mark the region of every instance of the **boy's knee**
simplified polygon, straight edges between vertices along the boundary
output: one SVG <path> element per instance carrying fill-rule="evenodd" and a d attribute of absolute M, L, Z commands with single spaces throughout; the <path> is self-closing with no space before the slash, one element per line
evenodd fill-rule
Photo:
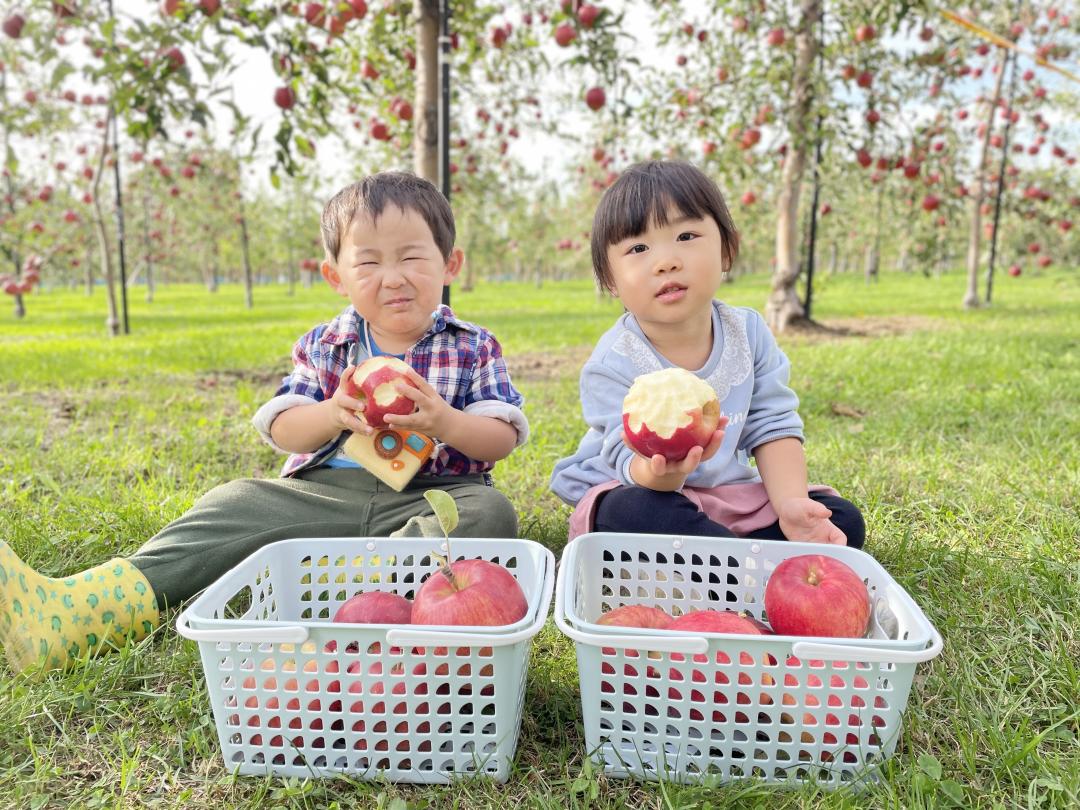
<path fill-rule="evenodd" d="M 493 487 L 477 485 L 465 493 L 458 491 L 453 493 L 459 507 L 459 524 L 454 536 L 485 538 L 517 538 L 518 518 L 513 505 L 503 493 Z"/>

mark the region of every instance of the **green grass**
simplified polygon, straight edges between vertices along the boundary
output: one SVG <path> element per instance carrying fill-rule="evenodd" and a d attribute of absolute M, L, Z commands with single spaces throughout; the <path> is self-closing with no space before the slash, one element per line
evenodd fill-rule
<path fill-rule="evenodd" d="M 880 336 L 783 336 L 807 429 L 811 478 L 830 483 L 865 510 L 869 549 L 914 596 L 947 640 L 942 656 L 918 669 L 898 749 L 881 785 L 863 794 L 772 790 L 749 784 L 709 789 L 605 780 L 585 772 L 573 646 L 548 625 L 534 646 L 516 773 L 505 787 L 479 782 L 449 789 L 367 784 L 344 780 L 302 782 L 230 777 L 220 760 L 196 647 L 166 627 L 145 642 L 39 684 L 0 673 L 0 807 L 277 806 L 542 807 L 1070 807 L 1080 802 L 1080 648 L 1077 632 L 1080 591 L 1080 285 L 1074 272 L 999 280 L 992 309 L 961 313 L 962 277 L 887 276 L 871 287 L 852 275 L 821 280 L 815 316 Z M 281 459 L 259 442 L 248 420 L 285 371 L 292 341 L 342 305 L 330 290 L 256 289 L 256 309 L 247 312 L 237 288 L 166 287 L 149 306 L 138 291 L 131 298 L 131 337 L 104 338 L 104 298 L 59 291 L 30 297 L 24 322 L 0 312 L 0 533 L 24 557 L 50 574 L 66 573 L 134 549 L 212 486 L 237 477 L 275 474 Z M 560 550 L 569 512 L 546 491 L 551 465 L 573 449 L 582 431 L 575 374 L 589 347 L 620 311 L 583 282 L 552 285 L 485 285 L 453 297 L 458 314 L 489 326 L 499 336 L 526 400 L 534 439 L 497 469 L 497 483 L 519 507 L 524 535 Z M 744 278 L 722 291 L 731 303 L 761 306 L 768 279 Z"/>

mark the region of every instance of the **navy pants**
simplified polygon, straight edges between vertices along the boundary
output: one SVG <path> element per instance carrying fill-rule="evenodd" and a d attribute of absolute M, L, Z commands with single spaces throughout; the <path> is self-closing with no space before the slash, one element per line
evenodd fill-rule
<path fill-rule="evenodd" d="M 735 533 L 725 526 L 712 520 L 685 496 L 677 492 L 660 492 L 638 486 L 620 486 L 601 495 L 596 507 L 594 531 L 654 534 L 677 534 L 699 536 L 736 537 Z M 824 505 L 832 511 L 830 519 L 846 536 L 848 547 L 862 548 L 865 541 L 865 524 L 859 509 L 845 499 L 827 494 L 809 493 L 808 497 Z M 778 521 L 771 525 L 743 535 L 748 538 L 786 540 Z"/>

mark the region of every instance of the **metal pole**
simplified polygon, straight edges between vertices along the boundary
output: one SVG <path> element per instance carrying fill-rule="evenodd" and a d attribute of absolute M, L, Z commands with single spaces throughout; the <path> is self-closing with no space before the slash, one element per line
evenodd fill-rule
<path fill-rule="evenodd" d="M 807 277 L 806 292 L 804 304 L 804 316 L 807 320 L 811 319 L 812 294 L 813 290 L 813 277 L 815 266 L 817 215 L 820 191 L 820 171 L 822 147 L 822 117 L 819 113 L 817 120 L 817 130 L 813 184 L 813 197 L 810 215 L 810 230 L 807 263 Z M 824 74 L 823 49 L 825 14 L 822 7 L 819 25 L 819 70 Z"/>
<path fill-rule="evenodd" d="M 450 147 L 450 112 L 451 100 L 450 67 L 451 42 L 450 35 L 451 0 L 439 0 L 439 58 L 440 80 L 438 142 L 439 144 L 439 175 L 441 190 L 448 202 L 451 196 Z M 450 286 L 444 285 L 442 295 L 442 304 L 450 305 Z"/>
<path fill-rule="evenodd" d="M 122 320 L 122 334 L 130 334 L 128 311 L 125 250 L 125 237 L 123 203 L 120 167 L 120 158 L 118 138 L 118 128 L 115 114 L 111 115 L 113 140 L 113 161 L 117 218 L 117 233 L 121 296 Z M 110 20 L 114 20 L 112 0 L 108 0 L 108 9 Z M 110 99 L 110 107 L 113 105 Z"/>
<path fill-rule="evenodd" d="M 1012 71 L 1008 101 L 1009 114 L 1006 118 L 1002 145 L 994 212 L 990 251 L 986 281 L 986 296 L 985 300 L 988 305 L 991 301 L 994 270 L 997 250 L 998 230 L 1000 219 L 1004 184 L 1008 158 L 1009 140 L 1012 116 L 1012 104 L 1014 99 L 1018 66 L 1018 55 L 1014 50 L 1011 55 Z"/>

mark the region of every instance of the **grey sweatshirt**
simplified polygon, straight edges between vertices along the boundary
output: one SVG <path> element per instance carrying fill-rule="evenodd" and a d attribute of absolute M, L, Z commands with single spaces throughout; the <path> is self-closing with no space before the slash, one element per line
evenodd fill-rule
<path fill-rule="evenodd" d="M 712 386 L 729 421 L 721 447 L 714 457 L 702 463 L 686 480 L 686 486 L 706 488 L 761 481 L 750 461 L 750 451 L 763 444 L 786 436 L 803 440 L 803 423 L 797 413 L 798 398 L 788 386 L 790 366 L 760 314 L 751 308 L 730 306 L 713 301 L 713 349 L 703 368 L 692 371 Z M 602 336 L 580 374 L 580 392 L 583 414 L 588 429 L 574 454 L 557 462 L 551 478 L 550 488 L 566 503 L 575 505 L 592 486 L 614 480 L 630 486 L 629 466 L 634 454 L 622 440 L 622 402 L 636 376 L 672 366 L 651 344 L 632 315 L 626 313 Z"/>

